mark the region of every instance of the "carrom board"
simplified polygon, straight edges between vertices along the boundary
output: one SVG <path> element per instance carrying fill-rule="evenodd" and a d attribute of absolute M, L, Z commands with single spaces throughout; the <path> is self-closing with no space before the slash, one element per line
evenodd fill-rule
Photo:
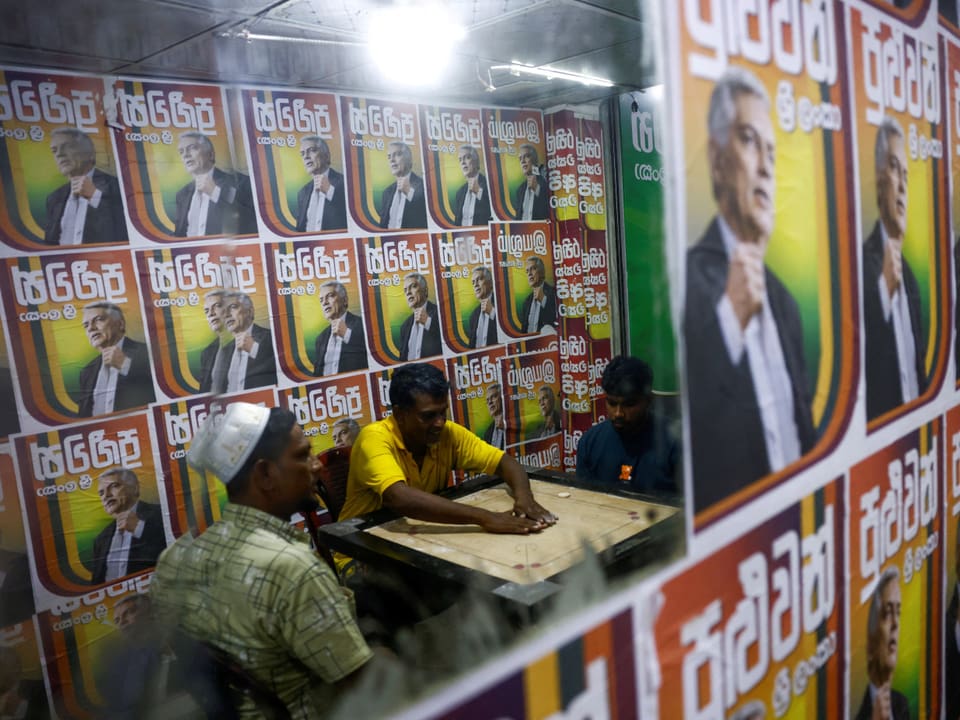
<path fill-rule="evenodd" d="M 526 584 L 542 581 L 568 569 L 581 559 L 583 543 L 587 541 L 596 552 L 602 552 L 640 533 L 679 512 L 679 508 L 632 498 L 531 479 L 531 486 L 536 501 L 559 517 L 559 523 L 539 533 L 527 536 L 489 534 L 476 527 L 439 524 L 404 518 L 365 528 L 364 532 L 394 544 L 510 582 Z M 497 512 L 510 510 L 514 504 L 501 483 L 460 497 L 455 501 Z"/>

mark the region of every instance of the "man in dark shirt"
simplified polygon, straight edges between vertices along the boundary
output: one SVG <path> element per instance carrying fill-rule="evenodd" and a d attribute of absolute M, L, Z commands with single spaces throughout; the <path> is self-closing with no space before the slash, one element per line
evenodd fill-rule
<path fill-rule="evenodd" d="M 665 419 L 651 412 L 653 373 L 649 365 L 636 357 L 619 356 L 612 359 L 604 371 L 601 383 L 606 394 L 607 420 L 594 426 L 582 436 L 577 449 L 577 476 L 582 481 L 610 487 L 615 486 L 646 493 L 677 493 L 680 462 L 680 447 L 668 429 Z"/>

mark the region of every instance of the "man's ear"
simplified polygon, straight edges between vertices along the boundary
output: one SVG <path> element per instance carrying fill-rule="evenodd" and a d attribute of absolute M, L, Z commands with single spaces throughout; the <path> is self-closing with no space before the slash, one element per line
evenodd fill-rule
<path fill-rule="evenodd" d="M 279 479 L 279 475 L 276 471 L 275 462 L 262 458 L 255 462 L 251 474 L 251 481 L 262 493 L 267 494 L 271 493 L 276 487 Z"/>

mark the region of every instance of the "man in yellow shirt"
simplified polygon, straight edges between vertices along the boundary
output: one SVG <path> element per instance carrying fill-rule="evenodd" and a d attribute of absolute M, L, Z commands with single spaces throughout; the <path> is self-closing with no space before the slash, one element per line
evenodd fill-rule
<path fill-rule="evenodd" d="M 352 450 L 345 502 L 339 520 L 346 520 L 386 507 L 401 515 L 430 522 L 475 525 L 490 533 L 525 534 L 539 531 L 556 523 L 557 517 L 534 501 L 526 472 L 514 458 L 483 440 L 462 426 L 447 420 L 449 404 L 449 383 L 440 370 L 429 364 L 416 363 L 400 367 L 393 372 L 390 388 L 392 416 L 366 426 L 357 437 Z M 450 472 L 454 469 L 500 476 L 507 485 L 514 500 L 513 510 L 497 513 L 455 502 L 433 494 L 446 487 Z"/>

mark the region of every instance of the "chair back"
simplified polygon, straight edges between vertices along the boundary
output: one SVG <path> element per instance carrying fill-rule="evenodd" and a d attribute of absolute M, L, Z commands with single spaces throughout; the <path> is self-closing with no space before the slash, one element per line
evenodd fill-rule
<path fill-rule="evenodd" d="M 345 501 L 351 449 L 350 447 L 333 447 L 317 455 L 321 467 L 318 472 L 318 490 L 334 522 L 338 520 Z"/>

